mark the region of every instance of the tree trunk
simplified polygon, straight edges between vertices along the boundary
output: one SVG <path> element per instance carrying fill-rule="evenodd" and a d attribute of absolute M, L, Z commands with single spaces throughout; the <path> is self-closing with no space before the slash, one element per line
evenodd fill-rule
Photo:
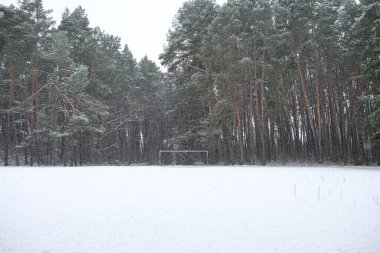
<path fill-rule="evenodd" d="M 338 120 L 337 115 L 336 101 L 334 92 L 333 83 L 332 68 L 331 63 L 327 58 L 327 79 L 328 89 L 329 105 L 332 124 L 332 144 L 333 148 L 332 153 L 334 161 L 338 161 L 342 154 L 341 149 L 341 138 Z"/>
<path fill-rule="evenodd" d="M 261 161 L 262 165 L 265 165 L 266 163 L 266 152 L 265 141 L 266 139 L 265 134 L 267 126 L 264 123 L 265 114 L 264 103 L 265 95 L 264 88 L 265 68 L 264 69 L 265 61 L 265 51 L 262 56 L 261 73 L 260 101 L 261 113 L 261 128 L 260 126 L 261 134 L 261 148 L 262 154 Z"/>
<path fill-rule="evenodd" d="M 251 164 L 255 164 L 256 160 L 256 138 L 255 134 L 254 125 L 256 126 L 256 117 L 254 117 L 254 105 L 253 90 L 253 86 L 251 78 L 249 81 L 249 129 L 251 140 L 251 149 L 252 147 L 251 154 Z"/>
<path fill-rule="evenodd" d="M 321 114 L 320 97 L 319 78 L 319 70 L 317 54 L 317 50 L 315 48 L 314 53 L 314 71 L 315 75 L 316 91 L 316 100 L 317 120 L 317 135 L 318 143 L 317 141 L 318 150 L 317 155 L 318 153 L 318 161 L 319 163 L 323 163 L 323 154 L 322 147 L 321 118 Z"/>
<path fill-rule="evenodd" d="M 58 98 L 59 94 L 58 93 L 59 77 L 58 70 L 59 72 L 59 68 L 57 65 L 57 67 L 54 74 L 55 75 L 55 79 L 53 82 L 51 89 L 51 100 L 52 106 L 50 116 L 50 139 L 51 143 L 50 147 L 51 157 L 51 164 L 54 166 L 58 165 L 57 143 L 57 139 L 56 134 L 58 123 L 58 102 L 59 104 Z"/>
<path fill-rule="evenodd" d="M 299 55 L 297 58 L 297 62 L 298 70 L 300 78 L 301 83 L 301 87 L 304 103 L 305 109 L 307 116 L 307 124 L 310 129 L 311 135 L 311 139 L 312 143 L 314 143 L 315 137 L 314 125 L 311 111 L 306 84 L 305 67 L 303 61 L 302 63 Z"/>

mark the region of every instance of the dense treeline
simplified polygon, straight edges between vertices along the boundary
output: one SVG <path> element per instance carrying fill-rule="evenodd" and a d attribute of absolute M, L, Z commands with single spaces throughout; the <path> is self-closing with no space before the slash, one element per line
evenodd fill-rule
<path fill-rule="evenodd" d="M 20 2 L 19 7 L 0 7 L 0 80 L 1 84 L 0 89 L 0 136 L 1 157 L 5 164 L 72 165 L 111 163 L 131 163 L 154 162 L 157 156 L 156 152 L 165 136 L 165 116 L 163 112 L 165 95 L 159 87 L 164 87 L 162 81 L 163 75 L 155 63 L 145 57 L 138 64 L 126 45 L 121 51 L 120 39 L 104 32 L 97 28 L 90 28 L 88 19 L 83 9 L 79 7 L 72 12 L 66 10 L 59 25 L 55 28 L 53 20 L 49 15 L 52 11 L 45 10 L 41 0 L 25 0 Z"/>
<path fill-rule="evenodd" d="M 220 162 L 245 164 L 264 163 L 270 161 L 303 161 L 352 163 L 356 164 L 371 163 L 376 159 L 380 159 L 379 147 L 380 131 L 380 42 L 380 3 L 375 0 L 363 0 L 360 4 L 353 0 L 230 0 L 221 7 L 210 0 L 194 0 L 185 3 L 178 13 L 168 34 L 167 45 L 161 57 L 162 63 L 168 67 L 169 73 L 175 76 L 178 89 L 174 117 L 180 119 L 176 125 L 174 140 L 189 149 L 207 148 L 211 153 L 211 158 L 214 163 Z"/>
<path fill-rule="evenodd" d="M 210 152 L 210 163 L 247 164 L 294 161 L 333 162 L 359 164 L 380 162 L 380 44 L 380 4 L 375 0 L 346 0 L 230 0 L 220 7 L 212 0 L 193 0 L 186 2 L 178 12 L 169 31 L 165 48 L 160 58 L 167 71 L 166 75 L 146 57 L 137 63 L 127 46 L 122 49 L 119 38 L 108 34 L 97 28 L 90 28 L 85 12 L 80 6 L 72 12 L 66 10 L 59 25 L 55 27 L 49 11 L 44 9 L 41 0 L 23 0 L 17 8 L 0 6 L 0 154 L 4 164 L 57 165 L 157 163 L 158 150 L 176 147 L 191 150 L 205 149 Z"/>

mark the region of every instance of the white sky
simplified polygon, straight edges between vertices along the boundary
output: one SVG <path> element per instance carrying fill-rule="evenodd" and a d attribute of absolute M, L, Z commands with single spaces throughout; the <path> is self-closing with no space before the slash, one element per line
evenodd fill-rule
<path fill-rule="evenodd" d="M 90 22 L 90 26 L 94 27 L 98 26 L 107 33 L 117 36 L 121 38 L 122 49 L 126 43 L 132 52 L 135 58 L 139 60 L 146 55 L 159 65 L 158 55 L 162 52 L 164 44 L 166 40 L 166 35 L 178 10 L 183 5 L 184 0 L 111 0 L 67 0 L 63 1 L 55 0 L 43 0 L 44 9 L 53 9 L 52 17 L 59 23 L 63 12 L 66 6 L 72 11 L 80 4 L 85 10 Z M 11 4 L 17 5 L 17 0 L 2 0 L 2 4 L 7 6 Z M 217 3 L 222 4 L 226 0 L 216 0 Z"/>

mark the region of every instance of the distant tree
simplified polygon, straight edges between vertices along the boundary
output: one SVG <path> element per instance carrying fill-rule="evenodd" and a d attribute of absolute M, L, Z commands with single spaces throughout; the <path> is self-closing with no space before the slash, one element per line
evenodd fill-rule
<path fill-rule="evenodd" d="M 380 14 L 380 4 L 378 1 L 370 0 L 362 1 L 363 7 L 363 12 L 354 25 L 353 38 L 361 50 L 360 53 L 361 61 L 363 68 L 361 74 L 361 80 L 367 84 L 367 87 L 363 89 L 360 99 L 361 103 L 361 110 L 359 114 L 364 113 L 366 120 L 365 128 L 363 130 L 364 139 L 367 155 L 366 160 L 367 164 L 372 158 L 372 155 L 378 155 L 379 136 L 380 128 L 380 50 L 379 52 L 380 44 L 379 38 L 380 34 L 380 26 L 379 22 Z M 377 151 L 377 154 L 372 153 Z"/>
<path fill-rule="evenodd" d="M 50 10 L 44 10 L 41 0 L 22 0 L 17 7 L 0 5 L 0 156 L 5 164 L 58 165 L 157 163 L 157 152 L 161 149 L 170 149 L 178 146 L 182 149 L 208 149 L 211 163 L 253 164 L 282 161 L 309 161 L 363 164 L 380 163 L 380 120 L 379 5 L 378 1 L 304 0 L 231 0 L 219 7 L 213 0 L 189 0 L 179 9 L 167 36 L 167 44 L 159 58 L 168 71 L 164 74 L 157 65 L 146 57 L 137 62 L 127 45 L 121 46 L 120 38 L 109 34 L 97 27 L 91 29 L 85 10 L 80 6 L 71 13 L 67 8 L 58 27 L 54 28 Z"/>
<path fill-rule="evenodd" d="M 173 22 L 173 30 L 169 30 L 167 38 L 167 44 L 160 58 L 163 65 L 167 66 L 169 71 L 175 79 L 175 83 L 177 88 L 175 107 L 171 114 L 176 125 L 174 127 L 174 137 L 169 141 L 173 144 L 181 144 L 182 148 L 189 149 L 193 149 L 200 148 L 201 144 L 199 138 L 200 123 L 210 109 L 211 104 L 207 102 L 207 95 L 204 91 L 208 89 L 196 81 L 196 76 L 208 71 L 207 66 L 204 65 L 200 54 L 202 47 L 202 41 L 210 25 L 217 13 L 217 6 L 214 0 L 194 0 L 185 2 L 178 12 Z"/>
<path fill-rule="evenodd" d="M 62 31 L 66 31 L 70 44 L 70 51 L 75 63 L 83 62 L 84 58 L 84 54 L 89 38 L 91 35 L 91 30 L 89 26 L 89 21 L 86 14 L 84 9 L 80 6 L 70 13 L 69 9 L 67 7 L 62 15 L 62 19 L 59 26 L 58 25 L 58 30 Z"/>

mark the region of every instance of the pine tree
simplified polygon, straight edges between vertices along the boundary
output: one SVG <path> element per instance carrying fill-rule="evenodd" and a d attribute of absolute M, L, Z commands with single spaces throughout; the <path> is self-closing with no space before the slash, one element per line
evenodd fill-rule
<path fill-rule="evenodd" d="M 207 105 L 203 102 L 208 99 L 203 97 L 204 93 L 201 87 L 197 86 L 196 77 L 203 72 L 207 72 L 206 68 L 203 64 L 200 54 L 202 46 L 202 41 L 207 32 L 207 29 L 216 15 L 217 11 L 217 7 L 214 0 L 194 0 L 185 2 L 178 12 L 173 22 L 173 30 L 169 30 L 167 41 L 168 43 L 160 57 L 162 64 L 168 67 L 168 71 L 174 75 L 176 79 L 177 93 L 177 99 L 172 116 L 174 120 L 177 124 L 174 131 L 176 135 L 171 139 L 172 144 L 181 144 L 184 149 L 195 149 L 202 146 L 199 142 L 197 136 L 199 136 L 200 123 L 204 118 L 208 110 Z"/>
<path fill-rule="evenodd" d="M 367 1 L 362 1 L 363 7 L 362 15 L 357 19 L 354 25 L 354 37 L 358 45 L 361 49 L 361 59 L 364 67 L 361 78 L 368 85 L 366 89 L 363 89 L 361 99 L 361 107 L 362 113 L 367 116 L 366 126 L 363 130 L 364 140 L 367 154 L 366 161 L 368 163 L 372 155 L 379 157 L 380 150 L 380 146 L 379 142 L 380 138 L 380 84 L 380 39 L 380 25 L 378 21 L 380 17 L 380 5 L 378 1 L 366 0 Z M 380 163 L 379 158 L 377 162 Z"/>

